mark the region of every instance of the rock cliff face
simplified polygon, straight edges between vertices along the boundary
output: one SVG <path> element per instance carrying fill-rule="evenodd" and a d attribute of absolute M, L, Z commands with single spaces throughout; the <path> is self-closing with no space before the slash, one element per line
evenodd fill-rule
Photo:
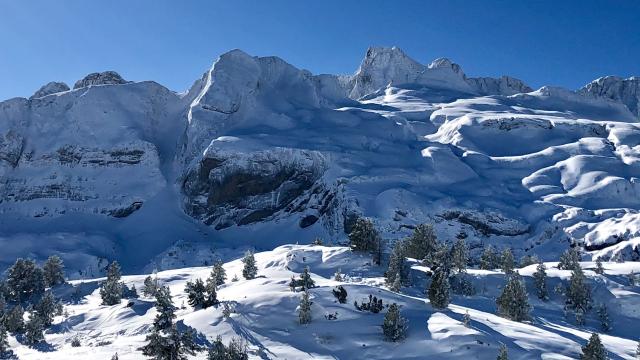
<path fill-rule="evenodd" d="M 611 99 L 623 103 L 628 107 L 630 111 L 640 118 L 640 77 L 632 77 L 625 79 L 614 76 L 609 76 L 596 79 L 579 90 L 579 93 L 590 96 Z"/>
<path fill-rule="evenodd" d="M 583 246 L 595 256 L 630 256 L 637 253 L 640 228 L 634 221 L 640 208 L 637 103 L 637 80 L 600 79 L 577 92 L 547 86 L 535 92 L 517 78 L 468 78 L 460 66 L 443 57 L 423 66 L 396 48 L 370 48 L 357 72 L 351 76 L 315 75 L 297 68 L 276 57 L 253 57 L 237 49 L 222 55 L 185 95 L 178 95 L 153 82 L 127 82 L 115 72 L 94 73 L 77 82 L 72 90 L 60 83 L 47 84 L 29 99 L 18 98 L 0 102 L 0 235 L 6 238 L 38 228 L 41 233 L 53 228 L 70 233 L 92 233 L 117 250 L 140 244 L 138 262 L 147 261 L 168 248 L 167 242 L 184 241 L 187 235 L 204 240 L 211 230 L 217 239 L 269 236 L 270 244 L 311 240 L 315 236 L 342 241 L 358 216 L 372 217 L 387 239 L 403 237 L 418 223 L 432 222 L 442 239 L 465 238 L 474 250 L 486 244 L 513 248 L 518 255 L 532 252 L 551 259 L 571 242 Z M 78 214 L 88 221 L 74 225 Z M 608 230 L 620 233 L 613 242 Z"/>

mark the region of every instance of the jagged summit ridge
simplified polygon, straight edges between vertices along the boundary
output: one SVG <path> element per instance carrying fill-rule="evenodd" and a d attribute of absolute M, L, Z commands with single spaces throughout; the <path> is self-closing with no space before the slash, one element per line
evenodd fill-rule
<path fill-rule="evenodd" d="M 63 82 L 50 82 L 44 85 L 31 96 L 30 99 L 39 98 L 49 95 L 66 91 L 70 90 L 69 86 Z"/>
<path fill-rule="evenodd" d="M 82 79 L 78 81 L 74 84 L 74 89 L 76 89 L 94 85 L 111 85 L 124 84 L 128 82 L 121 77 L 117 72 L 113 71 L 105 71 L 98 73 L 93 73 L 89 74 Z"/>
<path fill-rule="evenodd" d="M 627 106 L 636 116 L 640 117 L 640 77 L 631 77 L 626 79 L 616 76 L 606 76 L 595 80 L 581 88 L 578 92 L 581 94 L 596 97 L 605 98 L 621 102 Z"/>

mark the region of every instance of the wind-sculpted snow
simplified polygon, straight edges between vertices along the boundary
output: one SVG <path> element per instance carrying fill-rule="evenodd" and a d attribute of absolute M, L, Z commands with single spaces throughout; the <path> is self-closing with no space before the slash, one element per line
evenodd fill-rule
<path fill-rule="evenodd" d="M 276 57 L 253 57 L 237 49 L 222 55 L 186 94 L 178 95 L 153 82 L 127 82 L 114 72 L 90 74 L 71 90 L 49 84 L 30 99 L 15 98 L 0 103 L 0 234 L 7 239 L 37 228 L 39 233 L 84 233 L 108 238 L 114 243 L 114 257 L 124 256 L 125 269 L 141 269 L 151 263 L 193 265 L 205 260 L 205 255 L 187 259 L 172 256 L 185 243 L 232 246 L 239 242 L 267 247 L 294 242 L 309 242 L 316 237 L 342 242 L 357 216 L 371 217 L 391 246 L 394 239 L 406 236 L 417 223 L 433 223 L 441 239 L 466 238 L 475 257 L 486 244 L 513 248 L 517 257 L 532 253 L 551 261 L 572 242 L 582 246 L 594 256 L 636 258 L 639 224 L 634 220 L 640 207 L 639 169 L 640 131 L 630 91 L 595 91 L 601 80 L 578 92 L 547 86 L 533 92 L 524 82 L 513 78 L 467 77 L 460 66 L 442 57 L 425 66 L 396 48 L 371 48 L 353 76 L 317 75 L 297 68 Z M 82 225 L 73 223 L 80 213 L 85 220 Z M 170 260 L 157 258 L 172 253 Z"/>

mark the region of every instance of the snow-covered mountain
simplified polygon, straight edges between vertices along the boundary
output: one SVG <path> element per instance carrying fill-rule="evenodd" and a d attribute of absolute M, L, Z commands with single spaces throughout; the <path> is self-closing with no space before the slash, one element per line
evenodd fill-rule
<path fill-rule="evenodd" d="M 460 66 L 443 57 L 423 66 L 396 48 L 370 48 L 354 76 L 314 75 L 275 57 L 253 57 L 237 49 L 222 55 L 188 92 L 179 95 L 154 82 L 128 82 L 113 71 L 91 74 L 75 83 L 73 90 L 63 83 L 47 83 L 29 99 L 17 98 L 0 102 L 0 245 L 9 250 L 0 254 L 0 267 L 4 268 L 18 256 L 43 257 L 59 253 L 78 277 L 101 273 L 106 259 L 120 259 L 127 271 L 204 264 L 212 259 L 211 248 L 255 246 L 266 250 L 282 243 L 309 242 L 317 236 L 333 241 L 343 241 L 357 216 L 371 217 L 389 241 L 406 235 L 415 224 L 433 222 L 442 240 L 465 237 L 476 254 L 484 244 L 513 248 L 518 256 L 532 253 L 551 261 L 572 242 L 584 247 L 593 257 L 640 259 L 640 184 L 637 79 L 602 78 L 576 92 L 547 86 L 535 91 L 516 78 L 466 77 Z"/>

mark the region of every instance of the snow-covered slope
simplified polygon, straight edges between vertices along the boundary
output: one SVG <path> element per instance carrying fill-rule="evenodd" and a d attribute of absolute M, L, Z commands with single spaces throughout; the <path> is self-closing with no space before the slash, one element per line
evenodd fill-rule
<path fill-rule="evenodd" d="M 184 290 L 186 281 L 208 278 L 211 267 L 188 268 L 164 271 L 157 274 L 161 284 L 169 286 L 175 304 L 179 307 L 176 320 L 180 328 L 189 327 L 197 331 L 200 345 L 208 345 L 220 334 L 227 343 L 233 337 L 240 337 L 247 341 L 252 359 L 495 359 L 501 344 L 507 346 L 510 359 L 576 359 L 591 333 L 601 331 L 595 311 L 588 312 L 585 326 L 575 327 L 572 314 L 563 312 L 563 296 L 553 293 L 549 301 L 544 302 L 531 295 L 531 321 L 522 323 L 495 316 L 495 299 L 505 282 L 505 275 L 497 271 L 469 270 L 469 276 L 478 294 L 468 297 L 454 296 L 450 307 L 440 311 L 433 309 L 423 294 L 427 268 L 413 264 L 412 275 L 414 286 L 403 288 L 400 294 L 384 288 L 381 268 L 369 264 L 370 257 L 352 253 L 348 248 L 288 245 L 257 254 L 258 278 L 251 280 L 241 278 L 242 264 L 240 260 L 229 261 L 224 265 L 228 278 L 239 277 L 237 282 L 229 281 L 218 289 L 218 299 L 235 310 L 228 319 L 223 316 L 224 304 L 202 310 L 189 307 Z M 10 336 L 10 345 L 19 358 L 27 360 L 90 359 L 109 359 L 117 352 L 121 360 L 143 359 L 139 349 L 144 343 L 156 315 L 153 298 L 145 297 L 113 306 L 101 306 L 97 279 L 74 283 L 78 291 L 63 286 L 55 291 L 67 302 L 65 316 L 58 316 L 45 335 L 47 345 L 33 348 L 21 344 Z M 596 304 L 607 304 L 613 329 L 600 335 L 611 359 L 633 359 L 637 341 L 640 298 L 639 287 L 627 285 L 625 275 L 632 270 L 640 271 L 639 263 L 603 263 L 607 273 L 600 275 L 585 269 Z M 407 338 L 399 343 L 384 342 L 381 327 L 386 310 L 376 314 L 356 310 L 352 302 L 365 300 L 370 294 L 382 300 L 385 305 L 396 303 L 401 306 L 401 314 L 409 320 Z M 292 276 L 297 276 L 308 265 L 317 287 L 310 290 L 312 301 L 312 323 L 299 326 L 297 311 L 301 293 L 290 291 L 288 284 Z M 548 289 L 567 281 L 570 271 L 554 269 L 555 263 L 548 263 Z M 530 294 L 536 293 L 531 275 L 535 269 L 533 265 L 520 270 Z M 337 302 L 331 292 L 336 285 L 343 285 L 349 294 L 344 305 Z M 141 289 L 145 275 L 123 277 L 125 284 Z M 332 276 L 339 268 L 344 276 L 344 281 L 335 281 Z M 470 317 L 469 327 L 463 325 L 463 316 L 467 311 Z M 206 352 L 200 352 L 192 359 L 206 359 Z M 581 264 L 586 269 L 593 269 L 593 263 L 587 262 Z M 335 321 L 324 318 L 328 314 L 337 314 Z M 78 339 L 81 346 L 73 347 L 71 342 Z"/>
<path fill-rule="evenodd" d="M 20 250 L 0 255 L 0 268 L 14 261 L 15 255 L 40 257 L 59 252 L 71 269 L 82 274 L 99 273 L 107 259 L 119 258 L 128 272 L 162 264 L 167 267 L 197 265 L 207 261 L 210 247 L 254 245 L 264 249 L 287 243 L 309 242 L 316 237 L 342 242 L 357 216 L 371 216 L 390 244 L 420 222 L 434 223 L 441 239 L 448 241 L 465 236 L 476 254 L 486 244 L 513 248 L 518 257 L 529 252 L 551 261 L 572 242 L 583 246 L 595 256 L 640 259 L 638 214 L 640 125 L 628 96 L 601 96 L 548 87 L 533 91 L 517 78 L 467 78 L 460 66 L 442 57 L 424 66 L 396 48 L 371 48 L 353 76 L 317 75 L 296 68 L 278 57 L 253 57 L 237 49 L 222 55 L 187 93 L 178 95 L 153 82 L 128 82 L 114 72 L 93 73 L 76 83 L 72 91 L 61 84 L 48 84 L 29 99 L 15 98 L 0 103 L 0 241 L 7 244 L 22 241 Z M 69 251 L 69 244 L 79 242 L 86 236 L 102 246 L 79 246 Z M 179 254 L 183 248 L 191 248 L 196 256 Z"/>

